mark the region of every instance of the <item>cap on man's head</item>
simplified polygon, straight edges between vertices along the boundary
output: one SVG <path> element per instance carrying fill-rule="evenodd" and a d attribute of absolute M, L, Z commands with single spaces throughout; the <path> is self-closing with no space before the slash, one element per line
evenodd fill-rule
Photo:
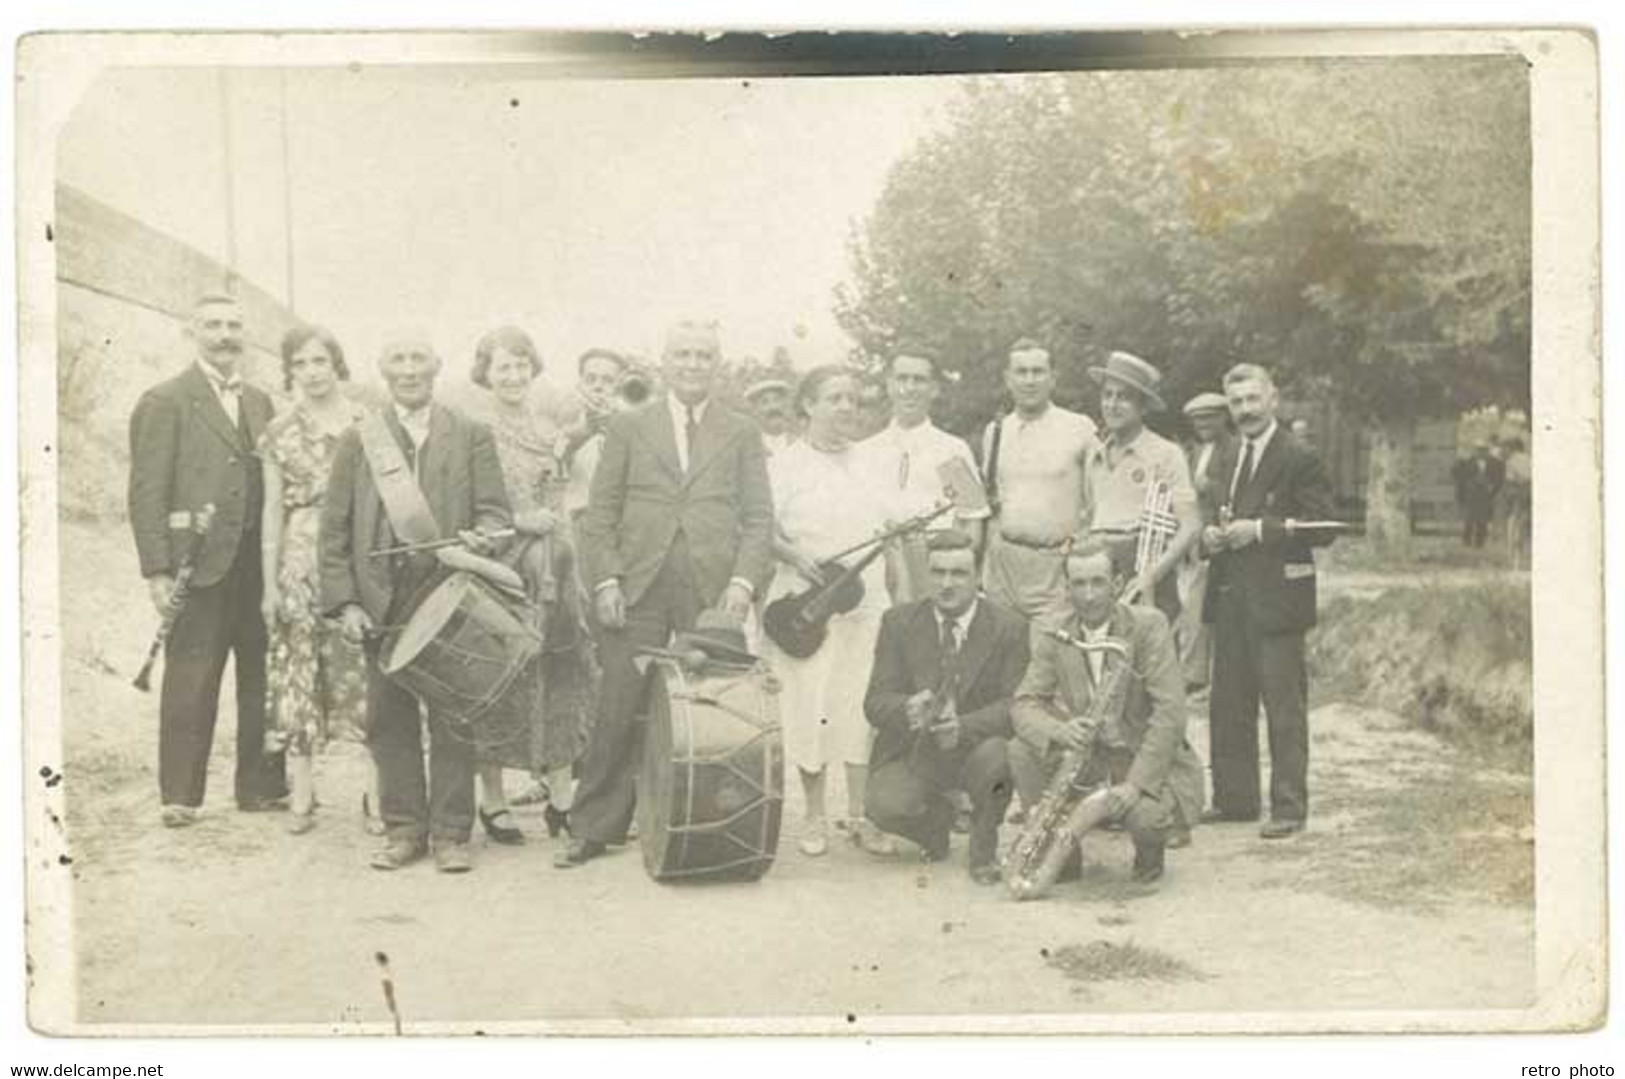
<path fill-rule="evenodd" d="M 965 531 L 955 528 L 950 528 L 928 533 L 925 543 L 928 552 L 964 550 L 973 550 L 975 545 L 972 537 Z"/>
<path fill-rule="evenodd" d="M 1189 417 L 1213 413 L 1226 413 L 1228 409 L 1227 399 L 1221 394 L 1211 391 L 1198 394 L 1190 399 L 1183 407 L 1182 412 Z"/>
<path fill-rule="evenodd" d="M 1129 387 L 1139 393 L 1153 411 L 1161 410 L 1164 406 L 1160 393 L 1161 374 L 1154 365 L 1130 353 L 1122 351 L 1112 351 L 1104 364 L 1091 368 L 1088 373 L 1098 385 L 1109 380 Z"/>
<path fill-rule="evenodd" d="M 774 391 L 782 392 L 788 395 L 791 391 L 791 386 L 786 380 L 777 378 L 766 378 L 758 381 L 750 385 L 744 392 L 743 396 L 746 401 L 753 401 L 760 395 Z"/>

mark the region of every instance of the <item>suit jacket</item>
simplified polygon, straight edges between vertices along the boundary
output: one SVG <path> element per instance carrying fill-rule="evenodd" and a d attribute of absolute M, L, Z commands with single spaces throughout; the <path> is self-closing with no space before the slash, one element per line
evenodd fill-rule
<path fill-rule="evenodd" d="M 772 570 L 771 545 L 773 511 L 764 449 L 758 428 L 751 420 L 711 399 L 697 430 L 687 473 L 681 468 L 671 413 L 662 397 L 644 407 L 611 418 L 578 531 L 589 590 L 612 578 L 619 578 L 628 604 L 637 603 L 653 581 L 680 531 L 685 536 L 698 590 L 707 606 L 716 603 L 732 577 L 749 581 L 759 597 L 765 590 Z"/>
<path fill-rule="evenodd" d="M 336 449 L 321 519 L 320 534 L 321 609 L 333 614 L 349 603 L 359 603 L 376 624 L 386 621 L 405 560 L 367 557 L 370 551 L 398 543 L 376 487 L 357 426 L 346 431 Z M 511 513 L 493 437 L 487 427 L 439 404 L 432 405 L 428 435 L 417 466 L 418 482 L 443 537 L 450 538 L 459 530 L 475 528 L 494 530 L 511 525 Z M 384 422 L 405 453 L 410 444 L 393 407 L 384 406 Z M 428 556 L 414 556 L 421 577 L 435 566 Z"/>
<path fill-rule="evenodd" d="M 244 382 L 240 395 L 241 429 L 230 419 L 207 378 L 194 361 L 185 371 L 147 391 L 139 400 L 130 420 L 131 467 L 128 491 L 129 514 L 143 577 L 176 573 L 188 539 L 191 515 L 213 502 L 217 513 L 193 571 L 192 586 L 202 588 L 217 583 L 229 571 L 245 533 L 257 533 L 263 501 L 262 469 L 254 447 L 275 411 L 268 395 Z"/>
<path fill-rule="evenodd" d="M 1165 616 L 1153 608 L 1118 605 L 1111 616 L 1108 634 L 1127 643 L 1133 670 L 1125 697 L 1121 729 L 1125 748 L 1134 755 L 1125 781 L 1159 800 L 1171 787 L 1179 804 L 1192 814 L 1200 812 L 1202 797 L 1202 765 L 1185 742 L 1186 712 L 1183 672 Z M 1089 713 L 1097 687 L 1087 658 L 1080 650 L 1035 630 L 1031 663 L 1017 691 L 1012 709 L 1013 728 L 1024 741 L 1046 751 L 1060 726 L 1073 716 Z M 1082 631 L 1074 616 L 1065 628 L 1080 638 Z"/>
<path fill-rule="evenodd" d="M 865 714 L 877 733 L 871 754 L 871 768 L 908 755 L 917 735 L 909 729 L 905 707 L 907 698 L 920 690 L 937 688 L 939 682 L 941 634 L 931 599 L 926 599 L 895 606 L 883 616 L 864 704 Z M 957 707 L 964 743 L 974 744 L 985 738 L 1013 736 L 1009 715 L 1010 700 L 1028 664 L 1028 629 L 1023 619 L 983 597 L 979 601 L 959 652 Z"/>
<path fill-rule="evenodd" d="M 1288 534 L 1286 520 L 1328 520 L 1335 509 L 1330 484 L 1316 454 L 1279 425 L 1253 469 L 1251 479 L 1236 494 L 1231 508 L 1234 520 L 1255 519 L 1262 521 L 1261 542 L 1236 550 L 1212 554 L 1204 619 L 1214 621 L 1218 591 L 1231 588 L 1242 597 L 1249 618 L 1261 633 L 1304 632 L 1315 624 L 1317 600 L 1313 548 L 1331 543 L 1332 534 Z M 1222 460 L 1216 459 L 1211 468 L 1217 498 L 1224 501 L 1244 443 L 1237 438 Z"/>

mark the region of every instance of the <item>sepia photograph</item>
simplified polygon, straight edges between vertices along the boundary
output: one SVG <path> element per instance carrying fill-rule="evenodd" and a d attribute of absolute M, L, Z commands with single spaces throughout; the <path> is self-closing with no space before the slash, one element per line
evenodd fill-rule
<path fill-rule="evenodd" d="M 19 205 L 30 1023 L 49 1034 L 1200 1032 L 1586 1029 L 1606 1017 L 1595 42 L 1581 31 L 999 34 L 37 34 L 20 43 Z"/>

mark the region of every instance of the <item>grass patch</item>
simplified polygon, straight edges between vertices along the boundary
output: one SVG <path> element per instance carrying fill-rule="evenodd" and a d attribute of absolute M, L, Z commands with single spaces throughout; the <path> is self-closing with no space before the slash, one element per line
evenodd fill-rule
<path fill-rule="evenodd" d="M 1499 580 L 1468 587 L 1393 588 L 1373 597 L 1341 596 L 1327 602 L 1307 646 L 1312 689 L 1319 700 L 1339 700 L 1392 712 L 1456 744 L 1489 755 L 1500 765 L 1528 772 L 1532 762 L 1531 597 L 1527 581 Z"/>
<path fill-rule="evenodd" d="M 1391 554 L 1377 549 L 1362 536 L 1345 537 L 1315 555 L 1323 573 L 1330 574 L 1338 571 L 1397 575 L 1437 569 L 1507 569 L 1509 562 L 1503 539 L 1504 527 L 1498 521 L 1491 529 L 1491 539 L 1483 548 L 1467 548 L 1461 541 L 1459 534 L 1413 535 L 1410 557 L 1398 563 Z"/>
<path fill-rule="evenodd" d="M 1172 955 L 1129 942 L 1092 941 L 1081 945 L 1070 945 L 1044 953 L 1045 963 L 1072 980 L 1086 983 L 1143 980 L 1169 982 L 1205 979 L 1204 974 Z"/>
<path fill-rule="evenodd" d="M 1431 780 L 1384 791 L 1371 791 L 1344 785 L 1322 789 L 1315 802 L 1315 813 L 1350 822 L 1336 834 L 1311 829 L 1290 841 L 1251 847 L 1248 855 L 1280 866 L 1292 887 L 1376 907 L 1440 913 L 1462 898 L 1526 907 L 1534 901 L 1533 796 L 1527 784 L 1494 780 L 1473 769 L 1458 766 Z"/>

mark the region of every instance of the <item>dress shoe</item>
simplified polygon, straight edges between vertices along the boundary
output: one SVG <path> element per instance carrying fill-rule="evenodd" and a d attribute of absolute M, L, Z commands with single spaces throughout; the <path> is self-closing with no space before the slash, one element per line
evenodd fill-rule
<path fill-rule="evenodd" d="M 372 857 L 369 864 L 376 869 L 390 871 L 403 868 L 423 858 L 426 853 L 426 847 L 423 841 L 403 838 L 389 840 Z"/>
<path fill-rule="evenodd" d="M 553 861 L 556 868 L 567 869 L 579 866 L 606 853 L 608 845 L 599 841 L 587 839 L 572 839 L 565 849 L 556 853 Z"/>
<path fill-rule="evenodd" d="M 467 842 L 436 842 L 433 852 L 436 869 L 442 873 L 467 873 L 473 868 Z"/>
<path fill-rule="evenodd" d="M 291 814 L 286 826 L 289 835 L 303 835 L 314 829 L 316 823 L 314 813 L 310 812 L 297 812 Z"/>
<path fill-rule="evenodd" d="M 178 805 L 164 805 L 161 809 L 161 820 L 164 827 L 175 828 L 185 827 L 196 823 L 198 816 L 198 811 L 193 807 Z"/>
<path fill-rule="evenodd" d="M 1211 808 L 1201 813 L 1200 822 L 1205 824 L 1226 823 L 1248 823 L 1257 822 L 1258 814 L 1238 814 L 1216 808 Z"/>
<path fill-rule="evenodd" d="M 1188 827 L 1178 827 L 1169 830 L 1166 842 L 1166 848 L 1171 850 L 1189 848 L 1192 844 L 1192 833 Z"/>
<path fill-rule="evenodd" d="M 1136 845 L 1132 877 L 1135 883 L 1151 883 L 1163 877 L 1165 865 L 1165 846 L 1160 844 Z"/>
<path fill-rule="evenodd" d="M 514 824 L 511 812 L 506 807 L 489 813 L 481 809 L 478 813 L 483 829 L 493 842 L 504 845 L 523 845 L 525 841 L 524 833 Z"/>
<path fill-rule="evenodd" d="M 1001 879 L 1000 871 L 996 865 L 990 863 L 971 867 L 970 872 L 970 877 L 973 882 L 979 885 L 990 885 L 997 884 Z"/>
<path fill-rule="evenodd" d="M 242 800 L 237 803 L 239 811 L 249 813 L 274 812 L 285 811 L 289 809 L 289 800 L 287 795 L 271 797 L 264 797 Z"/>
<path fill-rule="evenodd" d="M 1300 820 L 1284 819 L 1271 819 L 1260 828 L 1260 837 L 1267 839 L 1276 839 L 1288 837 L 1304 830 L 1304 822 Z"/>

